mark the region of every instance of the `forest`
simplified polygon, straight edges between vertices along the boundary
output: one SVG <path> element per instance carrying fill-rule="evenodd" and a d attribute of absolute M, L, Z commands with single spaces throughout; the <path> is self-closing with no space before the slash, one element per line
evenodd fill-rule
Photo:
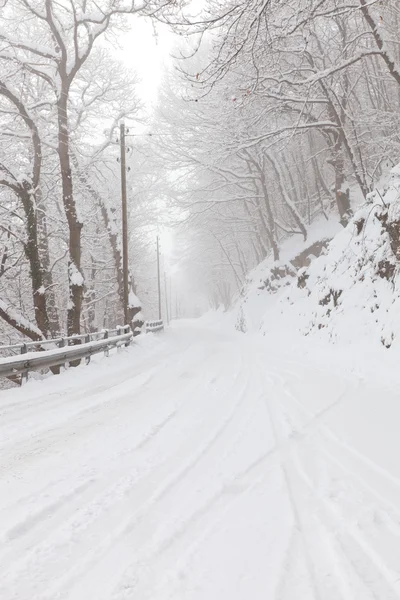
<path fill-rule="evenodd" d="M 73 335 L 123 323 L 123 273 L 121 224 L 119 124 L 124 121 L 132 135 L 127 147 L 130 319 L 156 316 L 157 295 L 155 238 L 167 228 L 175 237 L 174 255 L 164 262 L 165 278 L 178 267 L 203 306 L 229 308 L 242 288 L 248 272 L 268 256 L 279 262 L 282 243 L 293 235 L 305 240 L 314 219 L 333 215 L 345 227 L 355 208 L 372 194 L 379 194 L 378 185 L 399 158 L 400 51 L 399 39 L 400 9 L 397 3 L 378 0 L 244 0 L 210 0 L 205 3 L 151 0 L 142 2 L 118 0 L 2 0 L 0 21 L 0 339 L 5 343 L 22 338 L 38 340 L 62 333 Z M 150 108 L 142 103 L 136 74 L 117 53 L 119 36 L 129 34 L 132 19 L 152 21 L 156 35 L 172 35 L 171 58 L 166 61 L 156 100 Z"/>

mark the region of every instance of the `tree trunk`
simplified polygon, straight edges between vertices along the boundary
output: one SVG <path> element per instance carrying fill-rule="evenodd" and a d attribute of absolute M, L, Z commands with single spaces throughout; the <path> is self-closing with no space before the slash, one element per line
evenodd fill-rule
<path fill-rule="evenodd" d="M 345 175 L 345 164 L 342 145 L 343 145 L 343 140 L 342 135 L 338 133 L 333 147 L 331 151 L 332 153 L 332 158 L 326 162 L 334 168 L 335 180 L 335 198 L 340 218 L 340 222 L 345 228 L 351 215 L 350 196 L 349 191 L 344 191 Z"/>
<path fill-rule="evenodd" d="M 273 157 L 266 153 L 266 157 L 272 166 L 277 178 L 278 184 L 285 204 L 294 220 L 296 225 L 299 229 L 303 236 L 305 241 L 307 238 L 307 230 L 305 225 L 301 217 L 294 204 L 291 200 L 286 190 L 285 184 L 282 172 L 279 165 Z M 264 179 L 265 182 L 265 176 Z"/>
<path fill-rule="evenodd" d="M 264 172 L 260 168 L 260 181 L 264 199 L 267 215 L 268 226 L 268 230 L 270 241 L 271 247 L 273 251 L 273 256 L 275 261 L 279 260 L 279 250 L 278 243 L 276 237 L 276 231 L 275 222 L 270 203 L 268 191 L 266 183 L 265 176 Z"/>
<path fill-rule="evenodd" d="M 30 267 L 33 301 L 36 322 L 45 337 L 49 337 L 50 329 L 47 308 L 45 289 L 44 273 L 41 262 L 39 252 L 39 242 L 37 216 L 36 207 L 33 198 L 33 191 L 29 183 L 25 181 L 21 184 L 20 195 L 26 218 L 26 222 L 27 240 L 24 248 Z"/>
<path fill-rule="evenodd" d="M 63 83 L 59 100 L 57 104 L 58 112 L 58 151 L 60 163 L 63 201 L 69 229 L 69 256 L 68 267 L 69 299 L 67 315 L 67 329 L 68 335 L 80 334 L 80 322 L 84 284 L 84 280 L 81 268 L 81 234 L 83 225 L 79 220 L 77 212 L 76 204 L 73 193 L 73 186 L 70 153 L 69 127 L 67 109 L 68 85 Z"/>
<path fill-rule="evenodd" d="M 39 244 L 39 251 L 43 272 L 43 278 L 45 289 L 47 312 L 51 336 L 55 337 L 59 336 L 61 331 L 56 299 L 52 271 L 51 273 L 49 242 L 45 207 L 43 201 L 42 195 L 39 189 L 36 192 L 37 216 L 37 220 Z"/>
<path fill-rule="evenodd" d="M 256 203 L 261 221 L 266 232 L 270 246 L 273 252 L 274 260 L 279 260 L 279 248 L 276 236 L 276 231 L 275 220 L 273 214 L 267 189 L 264 171 L 260 166 L 258 162 L 251 158 L 246 161 L 249 172 L 252 173 L 251 165 L 253 165 L 257 172 L 265 205 L 267 217 L 267 223 L 265 220 L 257 197 Z M 254 181 L 255 188 L 258 196 L 260 193 L 258 183 Z"/>
<path fill-rule="evenodd" d="M 345 226 L 351 213 L 349 192 L 342 190 L 345 179 L 344 151 L 346 151 L 349 160 L 356 180 L 365 199 L 369 190 L 366 182 L 359 171 L 351 145 L 346 133 L 344 125 L 345 113 L 340 115 L 331 99 L 330 95 L 325 85 L 321 83 L 321 87 L 328 101 L 328 113 L 331 119 L 336 122 L 338 126 L 338 130 L 334 137 L 333 156 L 330 162 L 335 170 L 335 194 L 339 212 L 341 219 L 341 223 Z"/>

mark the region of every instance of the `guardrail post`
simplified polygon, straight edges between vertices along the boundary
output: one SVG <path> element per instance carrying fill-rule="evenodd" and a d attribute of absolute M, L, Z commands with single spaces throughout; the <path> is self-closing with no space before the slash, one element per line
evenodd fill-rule
<path fill-rule="evenodd" d="M 131 326 L 129 325 L 125 325 L 124 328 L 124 333 L 130 333 L 131 331 Z M 125 341 L 125 347 L 127 347 L 129 346 L 131 342 L 131 338 Z"/>
<path fill-rule="evenodd" d="M 85 337 L 85 342 L 83 343 L 89 343 L 91 341 L 91 337 L 90 334 L 87 334 Z M 92 356 L 88 355 L 85 358 L 85 364 L 88 365 L 90 363 L 91 357 Z"/>
<path fill-rule="evenodd" d="M 125 332 L 124 327 L 118 326 L 117 325 L 116 330 L 117 336 L 119 336 L 123 334 Z M 119 353 L 121 349 L 121 346 L 117 344 L 117 353 Z"/>
<path fill-rule="evenodd" d="M 60 347 L 58 348 L 62 348 L 65 347 L 66 343 L 66 340 L 63 338 L 62 337 L 58 345 Z M 67 369 L 68 367 L 68 363 L 64 363 L 64 368 Z"/>
<path fill-rule="evenodd" d="M 28 381 L 28 371 L 21 373 L 21 386 Z M 21 347 L 21 354 L 26 354 L 28 351 L 26 343 L 23 343 Z"/>
<path fill-rule="evenodd" d="M 145 325 L 146 329 L 146 333 L 152 333 L 150 332 L 156 333 L 160 331 L 164 331 L 164 324 L 163 320 L 160 320 L 156 321 L 146 321 Z"/>
<path fill-rule="evenodd" d="M 109 356 L 109 348 L 107 345 L 104 350 L 104 354 L 106 358 L 107 357 Z M 105 340 L 108 339 L 109 335 L 109 333 L 108 329 L 105 329 L 104 332 L 104 338 Z"/>

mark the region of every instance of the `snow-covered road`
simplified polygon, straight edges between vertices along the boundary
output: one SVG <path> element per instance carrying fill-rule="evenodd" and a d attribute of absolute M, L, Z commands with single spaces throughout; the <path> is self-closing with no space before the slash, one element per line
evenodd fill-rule
<path fill-rule="evenodd" d="M 398 393 L 376 390 L 357 379 L 319 369 L 309 361 L 288 360 L 256 337 L 208 329 L 187 321 L 159 337 L 148 336 L 135 347 L 99 363 L 0 394 L 0 600 L 394 600 L 400 598 L 400 405 Z"/>

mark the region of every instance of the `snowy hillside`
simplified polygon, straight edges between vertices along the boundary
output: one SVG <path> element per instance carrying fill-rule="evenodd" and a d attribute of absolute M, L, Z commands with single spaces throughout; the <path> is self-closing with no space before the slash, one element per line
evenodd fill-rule
<path fill-rule="evenodd" d="M 287 241 L 279 263 L 268 259 L 262 263 L 251 273 L 234 310 L 235 328 L 244 331 L 260 330 L 263 334 L 294 332 L 317 337 L 333 342 L 352 343 L 367 339 L 374 346 L 378 345 L 390 348 L 399 344 L 400 324 L 400 296 L 398 286 L 398 262 L 400 255 L 400 166 L 392 170 L 390 179 L 383 194 L 375 192 L 370 195 L 367 203 L 360 207 L 346 228 L 341 228 L 339 224 L 321 219 L 314 223 L 307 241 L 299 243 L 294 237 Z"/>

